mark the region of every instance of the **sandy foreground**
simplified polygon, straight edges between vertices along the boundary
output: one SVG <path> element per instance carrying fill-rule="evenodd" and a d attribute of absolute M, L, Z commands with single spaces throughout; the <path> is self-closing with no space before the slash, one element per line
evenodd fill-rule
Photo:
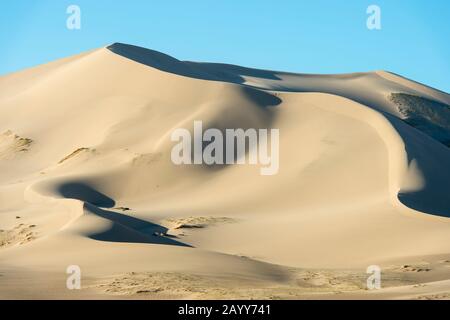
<path fill-rule="evenodd" d="M 450 299 L 450 95 L 391 73 L 382 71 L 341 75 L 308 75 L 258 70 L 223 64 L 184 62 L 154 51 L 117 43 L 113 45 L 12 74 L 0 78 L 0 298 L 7 299 L 396 299 Z M 170 137 L 174 128 L 192 128 L 194 120 L 201 120 L 207 128 L 280 129 L 279 174 L 264 177 L 255 165 L 174 165 L 170 157 L 173 144 Z M 82 290 L 69 290 L 66 286 L 67 266 L 80 266 L 82 278 Z M 381 290 L 368 290 L 366 268 L 372 265 L 381 267 Z"/>

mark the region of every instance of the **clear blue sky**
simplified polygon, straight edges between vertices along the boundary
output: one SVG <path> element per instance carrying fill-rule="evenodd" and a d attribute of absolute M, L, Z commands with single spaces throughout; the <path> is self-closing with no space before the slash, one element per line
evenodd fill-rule
<path fill-rule="evenodd" d="M 383 69 L 394 72 L 450 93 L 450 1 L 446 0 L 309 0 L 270 1 L 260 0 L 185 0 L 181 1 L 131 0 L 2 0 L 0 8 L 0 75 L 43 63 L 115 42 L 123 42 L 142 46 L 164 52 L 182 60 L 188 60 L 230 63 L 259 68 L 306 73 L 340 73 Z M 374 3 L 381 8 L 382 30 L 368 30 L 366 26 L 366 8 Z M 67 30 L 66 25 L 66 8 L 73 3 L 81 8 L 81 30 Z"/>

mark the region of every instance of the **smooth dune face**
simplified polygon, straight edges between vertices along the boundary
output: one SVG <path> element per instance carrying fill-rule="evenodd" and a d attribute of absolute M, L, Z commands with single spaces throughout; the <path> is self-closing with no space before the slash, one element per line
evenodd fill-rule
<path fill-rule="evenodd" d="M 372 296 L 364 288 L 366 267 L 377 264 L 389 275 L 386 286 L 439 281 L 429 292 L 402 286 L 398 296 L 411 298 L 450 290 L 447 260 L 450 256 L 450 169 L 450 150 L 442 138 L 450 126 L 446 117 L 450 102 L 449 95 L 385 71 L 342 75 L 308 75 L 258 70 L 222 64 L 183 62 L 154 51 L 122 44 L 114 45 L 9 75 L 0 78 L 0 282 L 0 297 L 44 298 L 51 297 L 75 298 L 120 297 L 171 298 L 249 298 L 302 298 L 310 294 L 351 291 L 350 296 Z M 194 121 L 202 121 L 203 129 L 279 129 L 279 167 L 276 175 L 260 175 L 260 166 L 248 164 L 210 165 L 175 165 L 171 159 L 172 132 L 179 127 L 192 132 Z M 83 289 L 72 291 L 66 288 L 66 270 L 69 265 L 79 265 L 83 276 Z M 394 288 L 387 288 L 372 297 L 396 298 Z M 410 112 L 405 113 L 394 94 L 401 94 Z M 427 268 L 402 268 L 418 262 L 432 266 Z M 437 113 L 429 111 L 435 103 L 443 109 Z M 195 283 L 204 290 L 188 290 Z M 17 279 L 33 279 L 44 279 L 27 283 Z M 430 269 L 420 274 L 413 270 Z"/>

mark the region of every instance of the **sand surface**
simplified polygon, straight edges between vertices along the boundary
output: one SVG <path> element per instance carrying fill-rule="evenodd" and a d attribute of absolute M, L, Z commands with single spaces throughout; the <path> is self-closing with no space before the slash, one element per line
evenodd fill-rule
<path fill-rule="evenodd" d="M 184 62 L 158 52 L 122 44 L 113 45 L 12 74 L 0 77 L 0 298 L 49 299 L 212 299 L 256 298 L 266 299 L 448 299 L 450 295 L 450 138 L 450 95 L 386 71 L 336 75 L 311 75 L 259 70 L 223 64 Z M 200 165 L 175 166 L 170 157 L 173 145 L 170 136 L 175 127 L 192 128 L 193 120 L 201 120 L 206 128 L 280 129 L 279 173 L 271 176 L 261 175 L 258 166 L 249 164 L 216 166 Z M 71 265 L 80 266 L 82 275 L 82 290 L 68 290 L 66 268 Z M 368 290 L 366 268 L 376 264 L 382 269 L 381 290 Z"/>

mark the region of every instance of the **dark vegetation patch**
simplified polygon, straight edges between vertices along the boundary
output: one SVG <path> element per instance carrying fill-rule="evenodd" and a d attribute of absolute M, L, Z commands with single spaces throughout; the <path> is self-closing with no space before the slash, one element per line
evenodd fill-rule
<path fill-rule="evenodd" d="M 426 98 L 414 95 L 402 93 L 392 93 L 389 98 L 393 102 L 398 106 L 400 112 L 404 117 L 405 122 L 447 146 L 450 147 L 450 105 Z"/>

